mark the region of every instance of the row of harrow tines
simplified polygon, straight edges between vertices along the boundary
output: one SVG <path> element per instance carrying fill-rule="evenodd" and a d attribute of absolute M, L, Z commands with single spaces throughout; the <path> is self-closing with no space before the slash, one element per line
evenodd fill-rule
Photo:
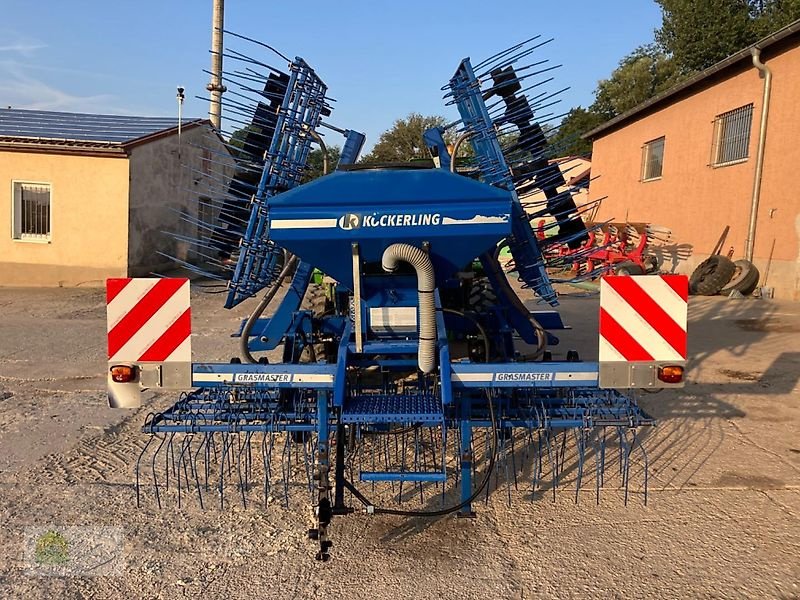
<path fill-rule="evenodd" d="M 647 502 L 648 460 L 638 428 L 654 424 L 631 399 L 616 392 L 591 393 L 579 391 L 566 395 L 517 394 L 516 400 L 493 398 L 498 411 L 494 428 L 484 405 L 473 403 L 470 417 L 476 432 L 464 448 L 457 411 L 446 412 L 443 424 L 399 423 L 388 425 L 368 423 L 344 425 L 332 414 L 324 446 L 330 449 L 330 464 L 342 463 L 349 486 L 342 491 L 347 506 L 385 506 L 415 504 L 424 509 L 438 509 L 456 504 L 461 484 L 461 460 L 471 456 L 472 482 L 488 479 L 479 498 L 488 503 L 491 491 L 503 489 L 509 506 L 514 498 L 534 500 L 549 492 L 555 502 L 557 489 L 573 487 L 575 503 L 582 492 L 593 491 L 598 504 L 603 490 L 621 493 L 626 504 L 632 490 Z M 183 395 L 171 409 L 149 415 L 142 430 L 151 436 L 135 464 L 137 506 L 150 496 L 160 509 L 168 498 L 180 507 L 191 499 L 202 509 L 216 504 L 222 510 L 232 501 L 246 507 L 317 503 L 319 431 L 314 403 L 299 392 L 288 400 L 270 392 L 233 388 L 199 389 Z M 448 475 L 443 481 L 427 481 L 358 482 L 364 472 L 444 472 Z M 631 489 L 632 474 L 641 483 Z"/>

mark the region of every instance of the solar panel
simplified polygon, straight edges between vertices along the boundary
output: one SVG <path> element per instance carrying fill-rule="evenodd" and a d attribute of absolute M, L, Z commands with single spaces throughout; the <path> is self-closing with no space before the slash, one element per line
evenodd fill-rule
<path fill-rule="evenodd" d="M 11 137 L 76 141 L 118 144 L 124 144 L 161 131 L 177 127 L 177 118 L 90 114 L 16 109 L 0 109 L 0 137 Z M 198 121 L 196 119 L 182 119 L 184 125 Z"/>

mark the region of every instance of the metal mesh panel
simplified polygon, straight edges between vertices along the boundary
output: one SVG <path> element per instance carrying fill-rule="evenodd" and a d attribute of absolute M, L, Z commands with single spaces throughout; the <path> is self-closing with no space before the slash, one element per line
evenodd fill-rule
<path fill-rule="evenodd" d="M 20 239 L 49 239 L 51 230 L 50 225 L 50 186 L 45 184 L 39 184 L 17 183 L 15 187 L 15 195 L 17 216 L 15 220 L 15 238 Z"/>
<path fill-rule="evenodd" d="M 749 155 L 749 144 L 752 120 L 753 103 L 716 116 L 714 123 L 714 144 L 712 150 L 712 166 L 719 166 L 747 159 Z"/>

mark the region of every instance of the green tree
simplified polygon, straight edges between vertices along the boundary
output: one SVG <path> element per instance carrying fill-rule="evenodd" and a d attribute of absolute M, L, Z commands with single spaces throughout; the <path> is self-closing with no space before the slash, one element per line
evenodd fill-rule
<path fill-rule="evenodd" d="M 696 72 L 706 68 L 800 18 L 800 0 L 655 0 L 662 8 L 662 25 L 655 33 L 656 43 L 640 47 L 622 59 L 609 78 L 599 81 L 595 93 L 595 101 L 586 109 L 579 106 L 568 113 L 551 142 L 559 154 L 583 154 L 590 151 L 590 143 L 580 139 L 580 135 L 659 94 Z"/>
<path fill-rule="evenodd" d="M 752 25 L 751 6 L 749 0 L 656 0 L 662 9 L 662 26 L 656 32 L 656 40 L 663 50 L 672 57 L 679 72 L 683 74 L 688 74 L 705 69 L 753 42 L 754 34 Z"/>
<path fill-rule="evenodd" d="M 654 45 L 646 45 L 638 48 L 623 59 L 608 79 L 600 81 L 595 92 L 595 101 L 591 108 L 591 111 L 609 119 L 631 109 L 675 84 L 679 78 L 675 61 L 661 51 Z"/>
<path fill-rule="evenodd" d="M 756 0 L 751 2 L 751 13 L 755 19 L 754 25 L 755 33 L 758 38 L 764 37 L 800 18 L 800 0 Z"/>
<path fill-rule="evenodd" d="M 439 116 L 424 116 L 418 113 L 411 113 L 406 118 L 396 120 L 390 129 L 382 133 L 371 152 L 362 158 L 360 162 L 388 162 L 407 161 L 418 159 L 431 158 L 422 138 L 424 131 L 430 128 L 443 126 L 446 122 L 444 118 Z"/>
<path fill-rule="evenodd" d="M 656 40 L 664 52 L 673 57 L 679 73 L 688 74 L 702 70 L 754 43 L 763 37 L 800 18 L 800 0 L 656 0 L 662 8 L 663 18 L 661 27 L 656 32 Z"/>
<path fill-rule="evenodd" d="M 595 111 L 590 106 L 589 110 L 579 106 L 569 111 L 562 121 L 560 126 L 553 136 L 549 139 L 553 151 L 561 156 L 572 155 L 583 155 L 591 152 L 591 141 L 582 139 L 582 135 L 603 123 L 607 119 Z"/>
<path fill-rule="evenodd" d="M 324 158 L 323 151 L 319 148 L 311 151 L 308 156 L 307 163 L 307 167 L 302 179 L 302 183 L 306 183 L 324 175 Z M 339 146 L 327 146 L 328 170 L 329 173 L 335 170 L 340 158 L 341 150 Z"/>
<path fill-rule="evenodd" d="M 259 132 L 260 129 L 251 124 L 236 130 L 231 135 L 228 141 L 229 149 L 231 152 L 237 159 L 239 154 L 242 154 L 245 139 L 250 131 Z"/>
<path fill-rule="evenodd" d="M 579 106 L 568 113 L 562 121 L 558 131 L 549 139 L 555 152 L 561 155 L 581 155 L 591 152 L 591 142 L 580 138 L 583 134 L 622 113 L 631 109 L 675 84 L 680 79 L 673 60 L 653 45 L 639 47 L 624 58 L 608 79 L 600 81 L 595 91 L 595 101 L 586 109 Z"/>

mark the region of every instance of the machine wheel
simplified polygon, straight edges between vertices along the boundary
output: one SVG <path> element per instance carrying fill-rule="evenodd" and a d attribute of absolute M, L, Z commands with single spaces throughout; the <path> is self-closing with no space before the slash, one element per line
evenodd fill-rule
<path fill-rule="evenodd" d="M 316 318 L 328 310 L 329 304 L 324 285 L 311 283 L 308 287 L 305 295 L 301 304 L 301 309 L 311 311 Z M 314 341 L 303 353 L 300 361 L 317 362 L 330 362 L 330 354 L 327 346 L 324 342 Z"/>
<path fill-rule="evenodd" d="M 735 270 L 731 280 L 719 291 L 720 295 L 729 295 L 734 289 L 746 296 L 751 295 L 757 286 L 760 277 L 760 273 L 753 263 L 744 259 L 734 261 Z"/>
<path fill-rule="evenodd" d="M 616 265 L 614 269 L 614 274 L 617 275 L 622 276 L 641 275 L 645 273 L 644 269 L 639 265 L 631 261 L 624 261 Z"/>
<path fill-rule="evenodd" d="M 662 266 L 662 261 L 660 257 L 656 255 L 646 255 L 643 260 L 645 267 L 645 272 L 648 274 L 659 274 Z"/>
<path fill-rule="evenodd" d="M 473 281 L 467 304 L 467 310 L 477 313 L 483 313 L 487 312 L 497 305 L 498 299 L 496 294 L 488 278 L 484 277 Z"/>
<path fill-rule="evenodd" d="M 301 309 L 306 310 L 313 311 L 315 316 L 321 315 L 327 308 L 327 298 L 324 287 L 320 284 L 314 283 L 310 283 L 308 287 L 305 295 L 301 304 Z"/>
<path fill-rule="evenodd" d="M 690 277 L 689 286 L 690 293 L 694 295 L 703 295 L 707 296 L 716 295 L 732 278 L 736 270 L 734 263 L 729 259 L 723 256 L 717 255 L 712 255 L 701 263 L 694 271 Z"/>

